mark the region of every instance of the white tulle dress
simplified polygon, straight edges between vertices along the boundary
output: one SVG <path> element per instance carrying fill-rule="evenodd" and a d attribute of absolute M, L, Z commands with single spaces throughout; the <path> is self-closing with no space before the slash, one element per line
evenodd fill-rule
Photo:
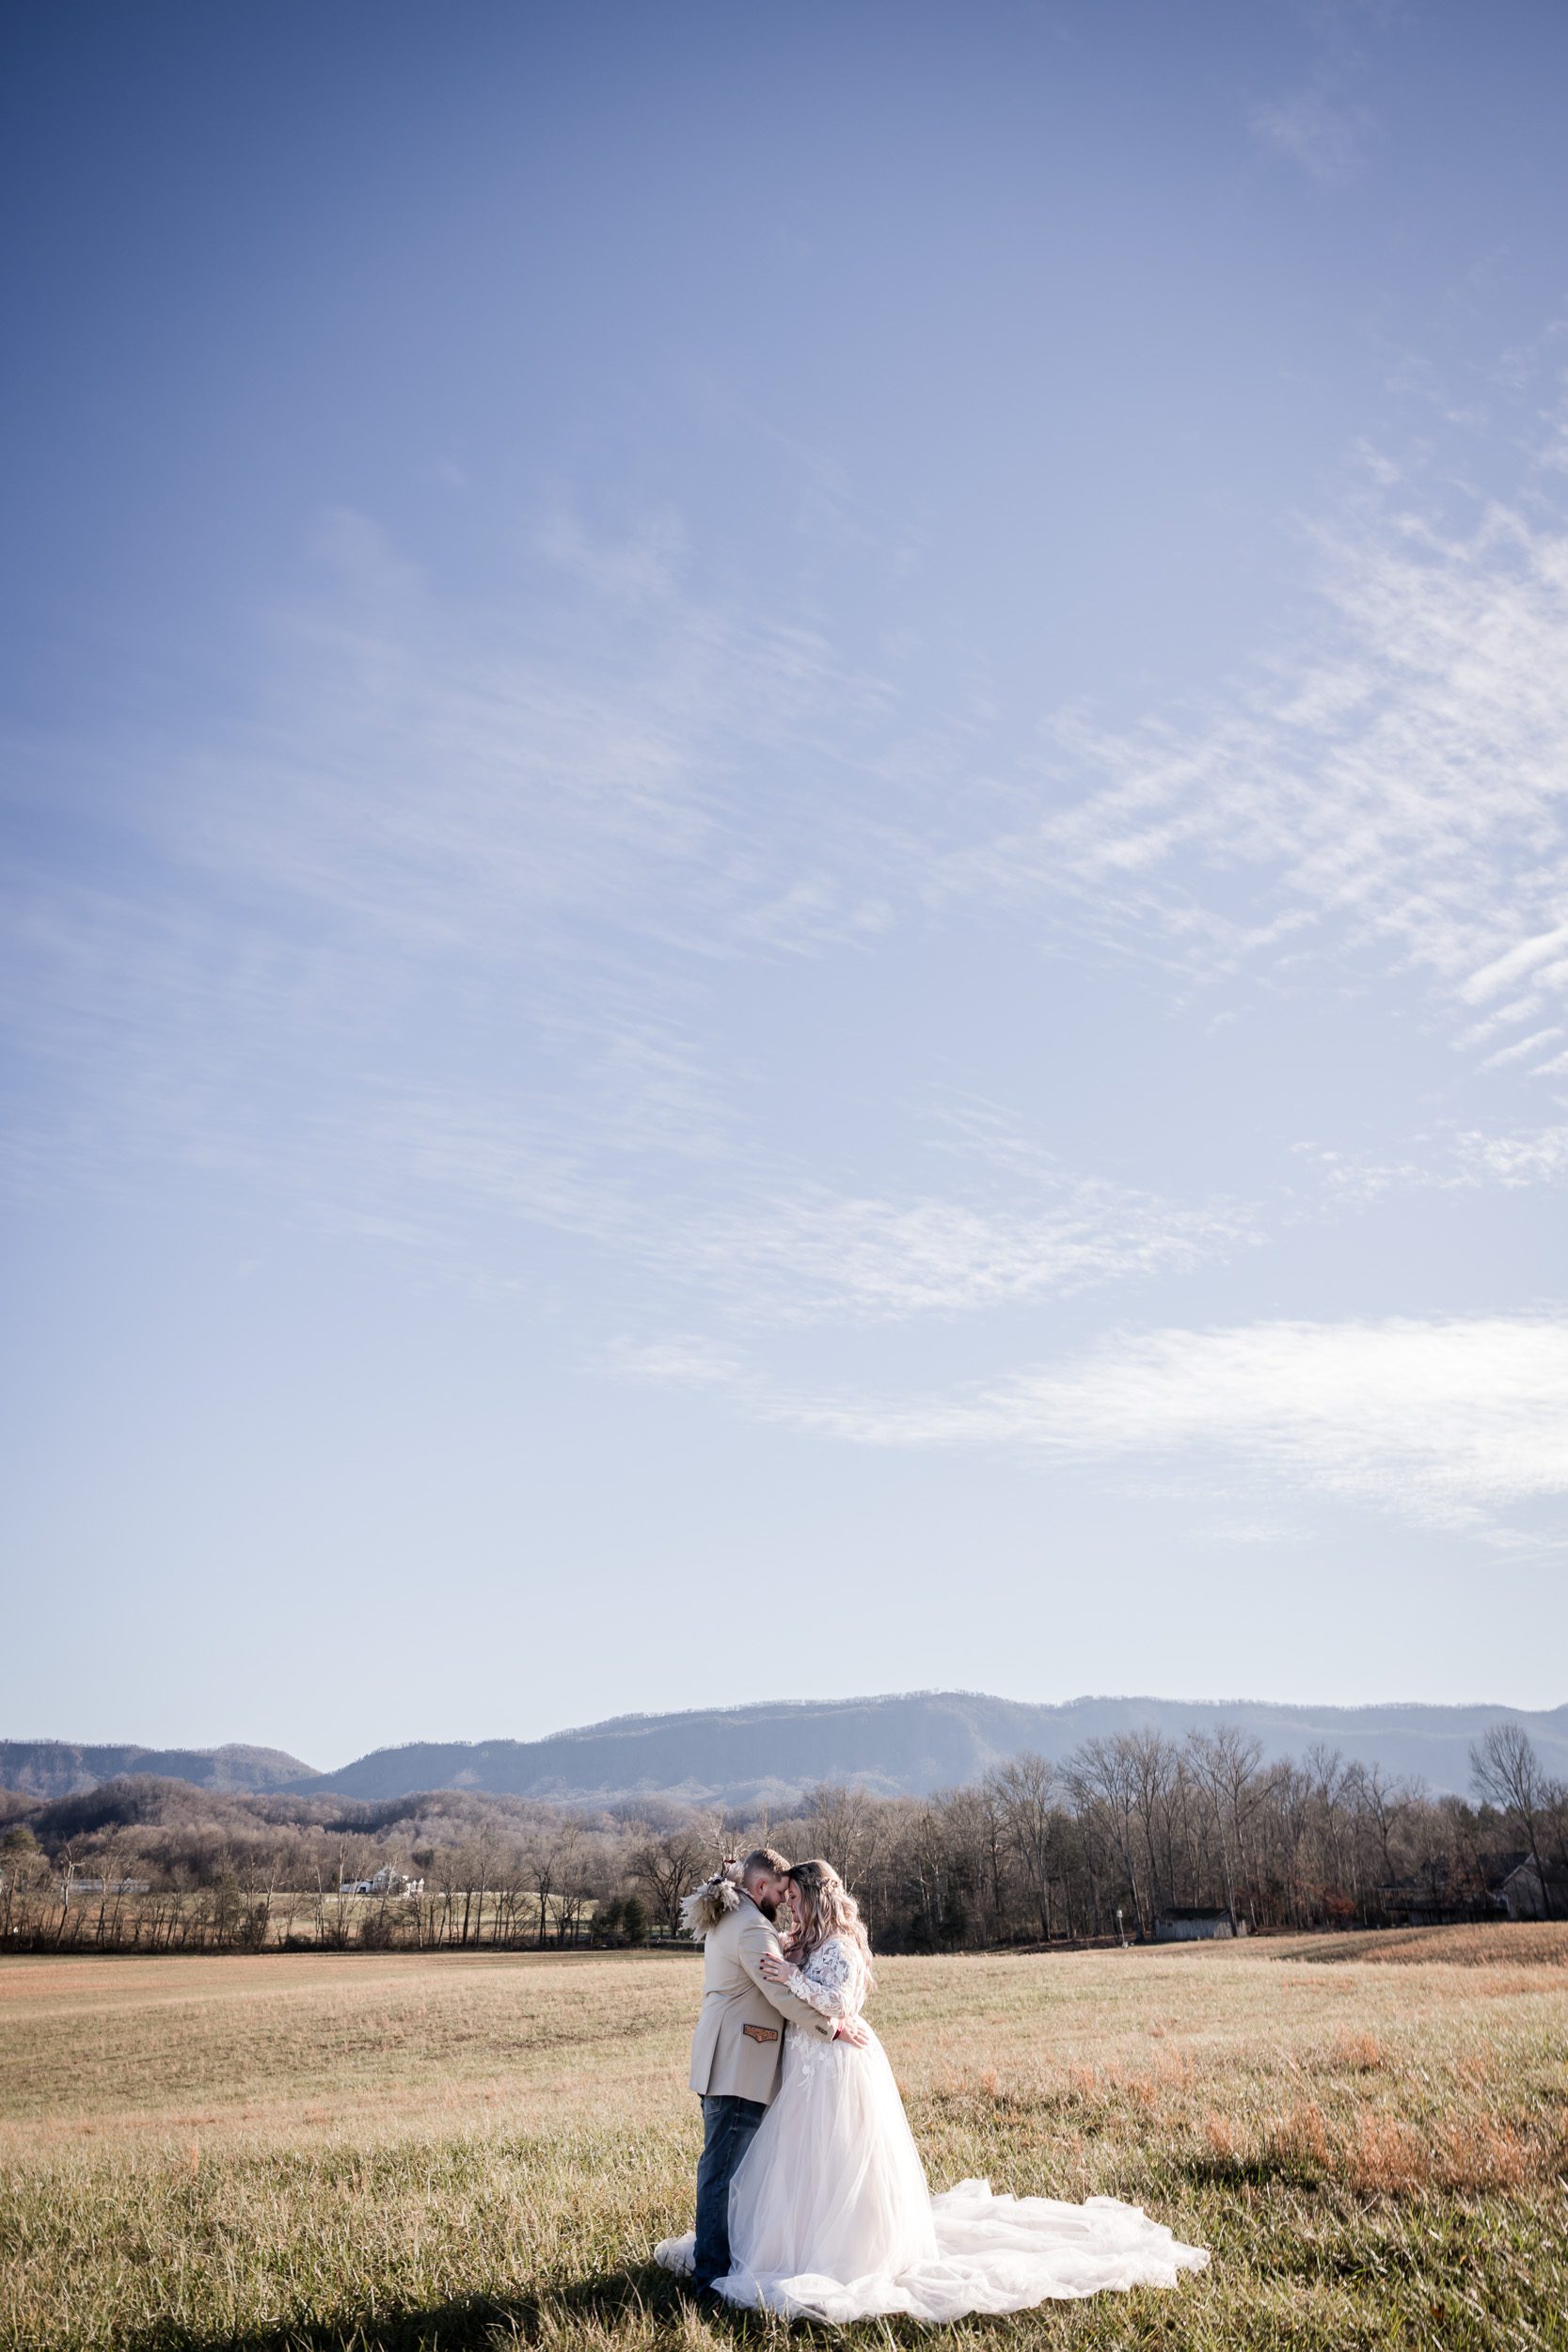
<path fill-rule="evenodd" d="M 715 2289 L 733 2304 L 839 2324 L 891 2313 L 941 2324 L 973 2313 L 1006 2313 L 1043 2302 L 1141 2285 L 1175 2287 L 1182 2271 L 1204 2268 L 1209 2253 L 1182 2244 L 1140 2208 L 1102 2196 L 1076 2204 L 1043 2198 L 993 2195 L 987 2181 L 970 2180 L 932 2197 L 887 2057 L 875 2036 L 863 2046 L 812 2040 L 787 2029 L 781 2087 L 733 2178 L 729 2220 L 732 2268 Z M 848 1939 L 829 1938 L 790 1979 L 788 1989 L 830 2016 L 858 2015 L 864 1998 L 866 1971 L 861 1953 Z M 693 2240 L 689 2234 L 659 2243 L 655 2256 L 667 2269 L 690 2272 Z"/>

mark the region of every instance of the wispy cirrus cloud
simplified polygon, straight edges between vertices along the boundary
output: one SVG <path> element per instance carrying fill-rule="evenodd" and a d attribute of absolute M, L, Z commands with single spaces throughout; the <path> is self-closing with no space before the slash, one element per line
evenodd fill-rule
<path fill-rule="evenodd" d="M 1056 949 L 1148 960 L 1193 981 L 1335 961 L 1420 975 L 1474 1061 L 1539 1080 L 1558 1067 L 1568 972 L 1568 540 L 1535 506 L 1489 507 L 1468 533 L 1440 530 L 1396 475 L 1324 548 L 1322 624 L 1303 650 L 1278 653 L 1223 705 L 1115 730 L 1074 716 L 1052 723 L 1047 772 L 1008 771 L 970 726 L 911 725 L 896 678 L 859 667 L 806 622 L 697 597 L 676 520 L 606 546 L 558 515 L 540 536 L 545 585 L 483 609 L 453 604 L 362 518 L 340 514 L 322 532 L 323 593 L 282 620 L 277 678 L 223 739 L 167 761 L 148 748 L 125 802 L 148 853 L 127 881 L 20 876 L 14 994 L 24 1052 L 82 1077 L 49 1106 L 53 1134 L 20 1123 L 24 1175 L 65 1163 L 122 1168 L 142 1150 L 256 1172 L 340 1221 L 451 1252 L 476 1211 L 522 1232 L 570 1232 L 724 1314 L 798 1323 L 969 1313 L 1181 1269 L 1250 1245 L 1260 1212 L 1223 1199 L 1180 1200 L 1054 1163 L 996 1129 L 938 1181 L 926 1159 L 868 1181 L 817 1136 L 770 1146 L 752 1125 L 713 993 L 740 962 L 874 956 L 902 926 L 924 925 L 931 957 L 961 956 L 964 927 L 1050 909 Z M 1417 1152 L 1425 1182 L 1545 1181 L 1551 1150 L 1500 1139 Z M 1387 1189 L 1395 1160 L 1335 1171 L 1329 1189 Z M 1005 782 L 969 795 L 977 768 Z"/>
<path fill-rule="evenodd" d="M 1374 116 L 1363 106 L 1336 101 L 1320 88 L 1310 87 L 1254 108 L 1250 120 L 1254 137 L 1261 146 L 1300 167 L 1321 186 L 1338 187 L 1350 183 L 1363 167 L 1367 145 L 1376 127 Z"/>
<path fill-rule="evenodd" d="M 1321 626 L 1303 650 L 1277 653 L 1222 706 L 1116 729 L 1071 713 L 1050 723 L 1044 771 L 1011 773 L 971 725 L 911 724 L 898 677 L 860 668 L 806 622 L 695 596 L 675 519 L 604 545 L 558 514 L 540 536 L 541 575 L 525 596 L 482 608 L 448 600 L 362 516 L 333 516 L 321 532 L 322 594 L 282 618 L 275 675 L 247 718 L 204 747 L 120 746 L 107 797 L 163 863 L 120 890 L 22 877 L 20 1003 L 28 1041 L 87 1054 L 97 1023 L 111 1080 L 128 1034 L 173 1065 L 199 1036 L 204 1003 L 229 1045 L 261 987 L 298 1027 L 328 1039 L 420 993 L 420 972 L 451 972 L 471 1006 L 486 996 L 538 1033 L 594 1032 L 606 1052 L 624 1030 L 690 1026 L 690 988 L 724 961 L 871 952 L 903 927 L 1051 906 L 1058 948 L 1155 960 L 1195 980 L 1361 955 L 1424 977 L 1453 1017 L 1464 1050 L 1528 1077 L 1553 1074 L 1568 967 L 1568 536 L 1524 508 L 1490 507 L 1468 534 L 1440 531 L 1396 479 L 1324 548 Z M 1000 796 L 1020 815 L 1001 833 L 987 818 Z"/>
<path fill-rule="evenodd" d="M 1568 1492 L 1568 1322 L 1545 1315 L 1315 1323 L 1280 1320 L 1216 1329 L 1167 1329 L 1114 1337 L 1082 1356 L 958 1394 L 898 1403 L 762 1394 L 752 1404 L 834 1438 L 883 1446 L 1001 1446 L 1055 1459 L 1138 1465 L 1153 1475 L 1218 1456 L 1268 1484 L 1364 1501 L 1420 1523 L 1506 1537 L 1509 1509 Z"/>
<path fill-rule="evenodd" d="M 1041 815 L 945 862 L 946 888 L 1018 904 L 1050 898 L 1070 912 L 1086 938 L 1120 952 L 1155 956 L 1196 979 L 1332 953 L 1370 954 L 1432 983 L 1455 1024 L 1478 1007 L 1506 1025 L 1561 1001 L 1568 979 L 1568 533 L 1522 510 L 1491 504 L 1467 534 L 1447 530 L 1386 496 L 1324 546 L 1323 627 L 1307 651 L 1278 658 L 1225 707 L 1114 732 L 1070 715 L 1053 725 Z M 1549 1017 L 1514 1055 L 1548 1041 Z"/>
<path fill-rule="evenodd" d="M 1550 1067 L 1552 1058 L 1546 1050 L 1564 1035 L 1561 1027 L 1553 1025 L 1527 1036 L 1493 1052 L 1481 1063 L 1483 1069 L 1504 1068 L 1512 1064 L 1534 1062 L 1537 1074 L 1544 1074 Z"/>
<path fill-rule="evenodd" d="M 1359 94 L 1367 89 L 1369 62 L 1362 40 L 1372 20 L 1383 11 L 1380 0 L 1332 0 L 1301 12 L 1312 56 L 1301 85 L 1275 98 L 1253 105 L 1249 119 L 1255 144 L 1301 171 L 1325 190 L 1345 186 L 1361 173 L 1370 140 L 1378 129 L 1377 119 Z"/>
<path fill-rule="evenodd" d="M 510 961 L 546 946 L 558 958 L 604 950 L 605 929 L 634 944 L 708 956 L 758 946 L 816 946 L 877 931 L 887 914 L 870 876 L 865 798 L 845 789 L 891 696 L 887 682 L 847 662 L 820 629 L 792 617 L 700 598 L 682 583 L 676 525 L 601 544 L 561 514 L 539 535 L 525 589 L 486 605 L 445 598 L 365 516 L 332 516 L 318 540 L 324 592 L 280 617 L 272 706 L 175 778 L 149 814 L 181 861 L 248 876 L 412 951 Z"/>
<path fill-rule="evenodd" d="M 340 511 L 317 533 L 315 585 L 252 644 L 249 698 L 185 737 L 7 745 L 26 851 L 7 871 L 5 1022 L 24 1081 L 12 1106 L 10 1170 L 23 1183 L 112 1180 L 157 1161 L 250 1168 L 341 1217 L 366 1189 L 364 1142 L 403 1101 L 412 1165 L 510 1168 L 518 1192 L 591 1200 L 601 1224 L 630 1150 L 673 1147 L 687 1159 L 735 1147 L 735 1118 L 701 1028 L 707 975 L 738 958 L 789 958 L 873 941 L 888 916 L 863 805 L 846 788 L 885 691 L 798 619 L 698 598 L 685 581 L 679 524 L 666 517 L 621 541 L 596 541 L 567 515 L 551 516 L 511 595 L 462 601 L 444 594 L 366 517 Z M 440 1151 L 429 1104 L 448 1097 L 453 1045 L 474 1076 Z M 389 1164 L 368 1184 L 385 1230 L 431 1231 L 426 1214 L 388 1216 Z M 71 859 L 50 854 L 69 816 Z"/>
<path fill-rule="evenodd" d="M 1492 1186 L 1509 1190 L 1568 1183 L 1568 1125 L 1555 1122 L 1531 1130 L 1494 1133 L 1473 1128 L 1430 1131 L 1413 1138 L 1401 1158 L 1352 1153 L 1322 1146 L 1298 1147 L 1302 1156 L 1314 1165 L 1323 1198 L 1361 1207 L 1388 1194 L 1421 1190 L 1473 1191 Z"/>
<path fill-rule="evenodd" d="M 656 1114 L 635 1120 L 617 1093 L 595 1120 L 580 1099 L 562 1103 L 555 1118 L 443 1095 L 388 1099 L 355 1115 L 362 1174 L 354 1194 L 377 1231 L 418 1202 L 412 1235 L 457 1234 L 483 1216 L 487 1253 L 509 1229 L 515 1248 L 531 1226 L 575 1235 L 640 1268 L 644 1281 L 735 1323 L 771 1326 L 895 1323 L 922 1316 L 954 1316 L 1125 1282 L 1229 1254 L 1257 1241 L 1256 1215 L 1244 1202 L 1221 1200 L 1192 1206 L 1069 1169 L 1006 1134 L 967 1136 L 963 1188 L 851 1193 L 766 1158 L 738 1141 L 692 1148 L 693 1118 L 662 1128 Z"/>
<path fill-rule="evenodd" d="M 1063 1173 L 1030 1204 L 1004 1207 L 943 1196 L 835 1196 L 819 1187 L 794 1198 L 776 1196 L 705 1229 L 702 1251 L 729 1290 L 789 1320 L 882 1320 L 932 1311 L 951 1313 L 1020 1303 L 1187 1266 L 1241 1247 L 1256 1231 L 1247 1210 L 1230 1202 L 1187 1208 L 1126 1187 Z"/>

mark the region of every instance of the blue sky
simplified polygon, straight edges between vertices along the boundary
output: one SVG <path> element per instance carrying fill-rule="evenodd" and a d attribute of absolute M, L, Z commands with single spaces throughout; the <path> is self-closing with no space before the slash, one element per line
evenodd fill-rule
<path fill-rule="evenodd" d="M 1568 1074 L 1568 303 L 1560 121 L 1568 23 L 1554 6 L 274 6 L 10 10 L 4 29 L 5 580 L 7 1502 L 14 1735 L 278 1742 L 323 1765 L 406 1736 L 524 1736 L 627 1709 L 951 1684 L 1050 1699 L 1086 1691 L 1558 1703 L 1565 1697 Z"/>

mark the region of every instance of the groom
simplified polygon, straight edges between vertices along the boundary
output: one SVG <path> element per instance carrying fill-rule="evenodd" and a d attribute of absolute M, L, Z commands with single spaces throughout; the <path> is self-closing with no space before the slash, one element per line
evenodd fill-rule
<path fill-rule="evenodd" d="M 687 1899 L 688 1924 L 705 1942 L 704 1998 L 693 2043 L 689 2087 L 702 2097 L 705 2139 L 698 2169 L 693 2284 L 701 2294 L 730 2270 L 728 2208 L 731 2179 L 780 2084 L 784 2023 L 822 2038 L 863 2042 L 869 2037 L 858 2021 L 832 2021 L 761 1976 L 759 1962 L 781 1947 L 771 1923 L 785 1896 L 786 1859 L 765 1846 L 725 1867 Z"/>

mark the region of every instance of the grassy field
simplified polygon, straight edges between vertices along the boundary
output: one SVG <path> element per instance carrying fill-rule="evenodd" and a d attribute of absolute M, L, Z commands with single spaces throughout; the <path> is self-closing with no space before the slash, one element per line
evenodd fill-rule
<path fill-rule="evenodd" d="M 399 2347 L 711 2345 L 785 2339 L 778 2322 L 700 2315 L 648 2261 L 654 2239 L 687 2225 L 698 2132 L 683 2077 L 699 1972 L 689 1957 L 484 1955 L 0 1961 L 0 2344 L 34 2347 Z M 944 2331 L 964 2345 L 1200 2352 L 1568 2347 L 1568 1929 L 1518 1927 L 1031 1958 L 887 1961 L 871 2012 L 893 2056 L 934 2185 L 982 2173 L 1001 2188 L 1076 2199 L 1099 2190 L 1135 2200 L 1213 2254 L 1212 2269 L 1174 2293 L 1109 2296 Z M 901 2323 L 850 2331 L 854 2343 L 930 2341 L 927 2331 Z"/>

